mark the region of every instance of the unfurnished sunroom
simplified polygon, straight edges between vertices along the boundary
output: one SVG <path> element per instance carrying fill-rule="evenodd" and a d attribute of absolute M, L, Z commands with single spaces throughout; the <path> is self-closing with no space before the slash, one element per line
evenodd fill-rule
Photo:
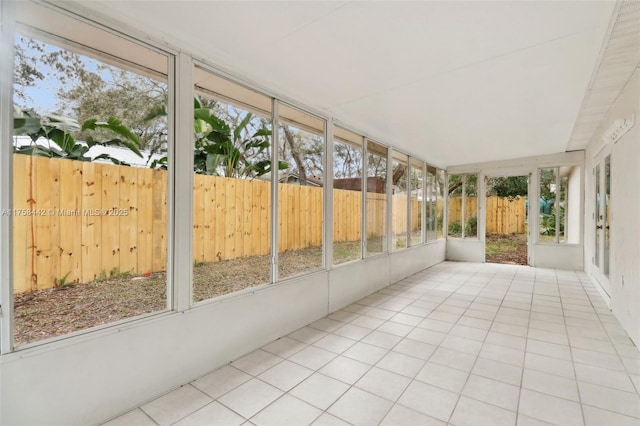
<path fill-rule="evenodd" d="M 640 422 L 640 266 L 640 197 L 636 188 L 640 182 L 640 2 L 240 2 L 6 1 L 0 5 L 0 132 L 0 424 L 95 424 L 105 422 L 307 424 L 331 421 L 348 424 L 483 424 L 527 422 L 603 424 Z M 492 255 L 517 240 L 514 257 Z"/>

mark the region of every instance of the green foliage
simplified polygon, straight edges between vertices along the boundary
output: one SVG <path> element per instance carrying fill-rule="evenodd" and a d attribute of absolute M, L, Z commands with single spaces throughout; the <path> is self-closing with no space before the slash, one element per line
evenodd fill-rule
<path fill-rule="evenodd" d="M 555 170 L 557 169 L 551 168 L 545 169 L 540 169 L 540 198 L 546 201 L 554 201 L 556 197 L 556 193 L 552 189 L 552 185 L 555 185 Z"/>
<path fill-rule="evenodd" d="M 94 280 L 95 283 L 97 283 L 105 281 L 107 278 L 106 272 L 104 269 L 100 271 L 100 272 L 96 277 Z"/>
<path fill-rule="evenodd" d="M 194 156 L 194 170 L 198 173 L 240 178 L 261 176 L 271 171 L 271 162 L 262 155 L 270 146 L 269 138 L 271 130 L 262 128 L 250 134 L 247 128 L 253 117 L 252 113 L 246 113 L 239 124 L 233 129 L 223 120 L 214 114 L 210 108 L 195 108 L 194 113 L 194 126 L 196 133 L 196 138 Z"/>
<path fill-rule="evenodd" d="M 476 236 L 477 236 L 477 216 L 472 216 L 466 221 L 465 228 L 465 237 Z"/>
<path fill-rule="evenodd" d="M 556 219 L 555 210 L 550 214 L 540 214 L 540 226 L 539 224 L 540 235 L 545 236 L 549 236 L 556 237 Z M 560 205 L 560 213 L 559 234 L 564 236 L 565 228 L 565 213 L 564 215 L 565 207 Z"/>
<path fill-rule="evenodd" d="M 407 246 L 407 238 L 404 236 L 400 237 L 396 240 L 395 249 L 406 248 Z"/>
<path fill-rule="evenodd" d="M 477 184 L 478 174 L 450 174 L 449 177 L 449 186 L 448 193 L 450 197 L 458 197 L 462 196 L 462 188 L 464 182 L 465 194 L 466 196 L 473 197 L 477 196 Z"/>
<path fill-rule="evenodd" d="M 490 179 L 489 187 L 487 189 L 487 195 L 502 197 L 511 199 L 522 196 L 527 196 L 528 192 L 528 176 L 512 176 L 510 177 L 499 177 Z"/>
<path fill-rule="evenodd" d="M 113 267 L 109 272 L 109 278 L 128 278 L 133 276 L 133 270 L 126 271 L 122 272 L 119 267 Z"/>
<path fill-rule="evenodd" d="M 54 281 L 54 287 L 63 289 L 67 288 L 72 287 L 76 284 L 72 282 L 67 282 L 67 278 L 70 274 L 70 272 L 67 272 L 63 277 L 59 279 L 55 278 Z"/>
<path fill-rule="evenodd" d="M 540 235 L 547 236 L 555 236 L 556 232 L 556 219 L 555 214 L 541 214 L 540 217 L 540 226 L 539 224 Z"/>
<path fill-rule="evenodd" d="M 271 172 L 271 162 L 267 154 L 270 144 L 271 130 L 263 126 L 252 132 L 248 129 L 254 118 L 253 114 L 248 112 L 240 117 L 240 121 L 234 128 L 226 121 L 218 116 L 211 107 L 205 105 L 199 97 L 194 96 L 194 129 L 195 133 L 194 160 L 194 171 L 201 174 L 216 175 L 239 178 L 255 178 Z M 167 158 L 163 157 L 151 163 L 151 168 L 161 168 L 166 169 Z M 167 115 L 166 106 L 154 110 L 146 119 L 153 119 L 159 115 Z M 289 167 L 287 162 L 279 161 L 279 169 L 283 170 Z"/>
<path fill-rule="evenodd" d="M 470 237 L 477 236 L 477 216 L 472 216 L 468 218 L 465 224 L 465 237 Z M 457 220 L 448 225 L 448 235 L 452 237 L 462 237 L 462 224 L 460 220 Z"/>
<path fill-rule="evenodd" d="M 142 157 L 138 147 L 139 142 L 137 136 L 129 131 L 118 119 L 111 117 L 105 122 L 99 122 L 94 119 L 87 120 L 81 126 L 77 121 L 67 117 L 52 115 L 41 117 L 14 106 L 14 134 L 27 136 L 32 140 L 30 145 L 20 147 L 14 146 L 14 152 L 22 154 L 41 156 L 52 158 L 63 158 L 81 161 L 92 161 L 98 159 L 106 159 L 118 164 L 125 164 L 105 153 L 92 158 L 86 155 L 91 147 L 97 145 L 126 147 L 140 157 Z M 103 129 L 123 138 L 115 137 L 107 140 L 99 141 L 92 136 L 90 130 Z M 78 143 L 71 134 L 79 132 L 86 133 L 85 143 Z M 43 145 L 36 143 L 40 138 L 55 142 L 56 146 L 51 144 Z"/>
<path fill-rule="evenodd" d="M 448 235 L 454 237 L 461 237 L 462 235 L 462 225 L 460 220 L 459 220 L 452 222 L 448 227 Z"/>

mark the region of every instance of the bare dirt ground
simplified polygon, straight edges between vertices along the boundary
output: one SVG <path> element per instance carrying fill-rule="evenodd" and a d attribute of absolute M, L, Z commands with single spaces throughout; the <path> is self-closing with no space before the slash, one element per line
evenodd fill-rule
<path fill-rule="evenodd" d="M 528 264 L 527 247 L 527 238 L 526 234 L 486 234 L 486 262 L 492 263 L 513 264 L 517 264 L 524 265 Z"/>
<path fill-rule="evenodd" d="M 128 274 L 118 274 L 88 283 L 41 290 L 15 295 L 15 345 L 22 345 L 129 318 L 166 309 L 166 273 L 160 272 L 141 277 Z M 270 256 L 256 256 L 210 263 L 196 264 L 193 270 L 193 284 L 194 301 L 200 301 L 270 282 Z M 319 246 L 279 253 L 279 277 L 284 278 L 315 270 L 320 270 L 322 266 L 322 250 Z M 334 255 L 336 264 L 359 257 L 360 241 L 335 244 Z"/>

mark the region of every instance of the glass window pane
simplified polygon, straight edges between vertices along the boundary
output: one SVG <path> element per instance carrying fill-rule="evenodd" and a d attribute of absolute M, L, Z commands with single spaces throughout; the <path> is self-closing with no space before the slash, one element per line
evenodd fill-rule
<path fill-rule="evenodd" d="M 323 266 L 323 187 L 325 142 L 324 137 L 325 121 L 286 105 L 281 104 L 279 110 L 279 130 L 278 157 L 281 162 L 278 174 L 278 236 L 278 275 L 280 279 L 320 270 Z"/>
<path fill-rule="evenodd" d="M 448 235 L 452 237 L 477 238 L 477 215 L 478 207 L 477 186 L 478 174 L 453 174 L 449 176 Z"/>
<path fill-rule="evenodd" d="M 464 238 L 477 238 L 478 235 L 477 230 L 477 223 L 478 201 L 477 186 L 478 174 L 470 174 L 465 175 L 464 194 L 465 201 L 464 228 Z"/>
<path fill-rule="evenodd" d="M 167 309 L 167 166 L 167 142 L 168 56 L 50 10 L 45 18 L 31 3 L 18 6 L 18 21 L 30 25 L 44 25 L 52 33 L 73 41 L 67 45 L 61 38 L 47 38 L 34 28 L 15 34 L 14 125 L 14 158 L 13 195 L 15 342 L 18 346 L 120 320 Z"/>
<path fill-rule="evenodd" d="M 564 243 L 566 242 L 566 217 L 568 206 L 568 186 L 569 176 L 560 176 L 560 188 L 558 208 L 558 212 L 559 216 L 558 225 L 559 226 L 558 233 L 559 242 Z"/>
<path fill-rule="evenodd" d="M 609 276 L 610 258 L 610 236 L 611 214 L 611 157 L 610 155 L 605 158 L 604 173 L 604 206 L 603 210 L 604 218 L 603 222 L 604 228 L 604 241 L 603 264 L 602 272 L 605 276 Z M 569 205 L 573 207 L 573 203 Z M 569 225 L 574 225 L 570 223 Z"/>
<path fill-rule="evenodd" d="M 595 234 L 595 245 L 594 262 L 596 266 L 600 266 L 600 253 L 601 249 L 600 240 L 600 230 L 601 222 L 600 218 L 601 210 L 600 212 L 601 200 L 600 169 L 600 163 L 597 163 L 595 170 Z"/>
<path fill-rule="evenodd" d="M 367 233 L 366 250 L 368 256 L 386 252 L 386 218 L 387 200 L 386 187 L 387 165 L 387 148 L 372 141 L 367 141 L 367 180 L 366 225 Z"/>
<path fill-rule="evenodd" d="M 556 188 L 556 178 L 557 168 L 545 168 L 539 170 L 539 191 L 540 195 L 539 206 L 539 241 L 544 242 L 555 242 L 556 236 L 556 193 L 558 188 Z"/>
<path fill-rule="evenodd" d="M 427 241 L 432 241 L 436 239 L 437 217 L 437 185 L 436 181 L 435 168 L 428 166 L 427 169 L 427 176 L 426 180 L 427 184 L 427 194 L 426 217 L 426 233 Z"/>
<path fill-rule="evenodd" d="M 393 192 L 392 201 L 392 243 L 393 251 L 407 247 L 407 229 L 408 187 L 408 155 L 393 151 L 392 176 L 392 188 Z"/>
<path fill-rule="evenodd" d="M 335 125 L 334 132 L 333 174 L 333 261 L 335 265 L 354 260 L 361 259 L 362 255 L 361 233 L 362 211 L 363 151 L 362 143 L 363 137 Z"/>
<path fill-rule="evenodd" d="M 448 177 L 448 193 L 449 199 L 447 212 L 448 222 L 447 224 L 448 228 L 448 236 L 453 237 L 462 237 L 463 203 L 463 191 L 464 175 L 454 174 L 450 174 Z"/>
<path fill-rule="evenodd" d="M 410 245 L 417 245 L 423 243 L 423 218 L 424 188 L 423 163 L 420 161 L 415 159 L 411 159 L 410 191 Z"/>
<path fill-rule="evenodd" d="M 444 210 L 445 188 L 445 174 L 444 170 L 438 169 L 436 173 L 436 183 L 437 187 L 436 194 L 436 203 L 437 217 L 436 221 L 437 233 L 437 238 L 444 238 Z"/>
<path fill-rule="evenodd" d="M 216 76 L 199 67 L 195 67 L 194 130 L 194 163 L 193 298 L 196 302 L 271 282 L 270 243 L 271 193 L 270 177 L 271 167 L 271 122 L 269 98 Z M 236 95 L 241 101 L 232 101 Z"/>

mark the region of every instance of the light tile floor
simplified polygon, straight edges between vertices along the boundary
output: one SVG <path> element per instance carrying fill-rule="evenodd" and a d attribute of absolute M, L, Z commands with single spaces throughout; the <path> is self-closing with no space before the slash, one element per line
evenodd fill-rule
<path fill-rule="evenodd" d="M 584 273 L 506 265 L 444 262 L 392 285 L 273 342 L 201 378 L 107 423 L 111 425 L 297 425 L 516 425 L 640 425 L 640 354 Z"/>

